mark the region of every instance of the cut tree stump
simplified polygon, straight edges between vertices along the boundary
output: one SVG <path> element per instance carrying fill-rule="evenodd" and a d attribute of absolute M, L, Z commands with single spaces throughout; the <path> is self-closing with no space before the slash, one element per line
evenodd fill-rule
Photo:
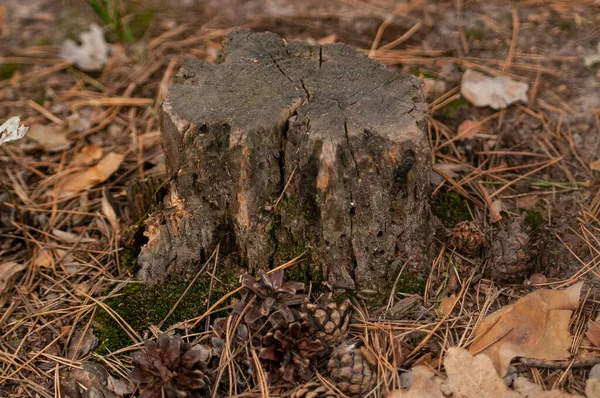
<path fill-rule="evenodd" d="M 159 282 L 207 259 L 219 243 L 219 255 L 237 255 L 242 264 L 252 270 L 271 267 L 304 252 L 312 270 L 321 270 L 331 287 L 372 291 L 389 290 L 405 260 L 410 258 L 417 264 L 431 241 L 432 228 L 427 194 L 431 157 L 426 134 L 427 109 L 423 88 L 416 77 L 399 75 L 347 45 L 333 44 L 312 46 L 304 43 L 287 43 L 275 34 L 237 31 L 230 34 L 223 48 L 219 65 L 191 59 L 182 67 L 163 104 L 161 114 L 162 140 L 170 182 L 162 207 L 149 216 L 145 223 L 148 240 L 138 259 L 139 277 L 150 283 Z"/>

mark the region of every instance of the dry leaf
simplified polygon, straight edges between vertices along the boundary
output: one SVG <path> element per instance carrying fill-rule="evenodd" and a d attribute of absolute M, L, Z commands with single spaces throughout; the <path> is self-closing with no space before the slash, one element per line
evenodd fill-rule
<path fill-rule="evenodd" d="M 89 165 L 101 159 L 103 152 L 101 148 L 97 145 L 86 145 L 80 152 L 76 154 L 71 163 L 72 166 L 82 166 Z"/>
<path fill-rule="evenodd" d="M 514 382 L 515 391 L 510 389 L 496 371 L 493 363 L 487 355 L 480 354 L 473 357 L 465 348 L 455 347 L 450 347 L 447 352 L 444 361 L 444 366 L 447 376 L 446 382 L 426 366 L 413 366 L 411 372 L 401 375 L 401 380 L 406 379 L 406 383 L 401 384 L 409 389 L 391 391 L 388 397 L 393 398 L 532 398 L 573 398 L 582 397 L 562 392 L 559 390 L 543 391 L 541 387 L 521 377 Z M 598 395 L 588 395 L 588 398 L 597 397 Z"/>
<path fill-rule="evenodd" d="M 456 298 L 456 294 L 452 294 L 449 296 L 445 296 L 441 301 L 440 306 L 440 310 L 442 314 L 447 315 L 453 308 L 454 302 Z"/>
<path fill-rule="evenodd" d="M 9 281 L 16 273 L 21 271 L 25 269 L 25 265 L 20 263 L 12 262 L 6 262 L 0 264 L 0 294 L 2 294 L 7 287 Z"/>
<path fill-rule="evenodd" d="M 504 210 L 504 205 L 502 201 L 500 200 L 495 200 L 490 207 L 489 214 L 489 218 L 491 223 L 495 223 L 503 219 L 501 215 L 500 212 Z"/>
<path fill-rule="evenodd" d="M 569 323 L 572 311 L 578 307 L 582 283 L 578 283 L 564 290 L 554 290 L 542 289 L 529 294 L 516 302 L 490 315 L 477 325 L 475 329 L 475 339 L 470 349 L 470 353 L 483 353 L 490 358 L 499 375 L 503 377 L 506 373 L 511 361 L 515 357 L 525 357 L 544 360 L 564 360 L 570 357 L 569 351 L 572 341 L 572 337 L 569 330 Z"/>
<path fill-rule="evenodd" d="M 76 331 L 73 335 L 69 343 L 67 351 L 67 358 L 74 360 L 80 359 L 84 357 L 92 350 L 98 345 L 98 339 L 93 333 L 93 329 L 87 329 L 85 333 L 81 331 Z"/>
<path fill-rule="evenodd" d="M 430 368 L 426 366 L 414 366 L 411 370 L 412 378 L 412 383 L 410 388 L 405 390 L 396 390 L 392 391 L 388 394 L 388 398 L 446 398 L 442 393 L 440 388 L 444 380 L 440 377 Z"/>
<path fill-rule="evenodd" d="M 92 22 L 89 32 L 83 32 L 80 36 L 81 45 L 77 45 L 74 41 L 69 39 L 64 42 L 60 50 L 60 57 L 68 61 L 74 62 L 77 67 L 86 71 L 94 71 L 102 69 L 107 60 L 109 49 L 107 44 L 104 38 L 104 34 L 102 28 Z"/>
<path fill-rule="evenodd" d="M 36 141 L 41 148 L 48 152 L 57 152 L 69 148 L 72 142 L 66 138 L 67 130 L 63 127 L 55 124 L 47 125 L 35 124 L 30 127 L 28 137 Z"/>
<path fill-rule="evenodd" d="M 529 87 L 527 83 L 518 82 L 506 76 L 490 77 L 478 72 L 468 69 L 463 75 L 460 88 L 462 96 L 472 104 L 479 107 L 489 106 L 494 109 L 503 109 L 515 102 L 519 101 L 526 103 L 528 99 L 527 92 Z"/>
<path fill-rule="evenodd" d="M 103 214 L 108 218 L 110 222 L 113 229 L 117 229 L 119 225 L 118 218 L 115 210 L 112 204 L 112 199 L 109 192 L 108 193 L 107 187 L 103 187 L 102 194 L 101 205 Z"/>
<path fill-rule="evenodd" d="M 444 360 L 444 365 L 448 378 L 441 386 L 441 391 L 448 396 L 465 397 L 516 398 L 521 397 L 520 394 L 509 389 L 498 375 L 490 358 L 485 355 L 476 355 L 474 358 L 469 352 L 462 348 L 456 347 L 452 347 L 448 349 L 447 354 Z"/>
<path fill-rule="evenodd" d="M 10 118 L 1 125 L 0 126 L 0 145 L 4 143 L 20 139 L 27 133 L 29 128 L 22 125 L 20 126 L 20 116 L 16 116 Z"/>
<path fill-rule="evenodd" d="M 587 380 L 586 385 L 585 392 L 587 397 L 590 398 L 595 398 L 600 397 L 600 380 L 599 380 L 595 378 L 591 378 Z"/>
<path fill-rule="evenodd" d="M 596 322 L 594 322 L 590 319 L 588 322 L 588 331 L 587 329 L 586 335 L 593 345 L 597 347 L 600 347 L 600 331 L 599 320 L 597 317 Z"/>
<path fill-rule="evenodd" d="M 518 377 L 514 383 L 514 387 L 515 391 L 519 392 L 521 397 L 540 398 L 572 398 L 583 397 L 579 395 L 575 395 L 564 392 L 557 390 L 544 391 L 541 386 L 530 381 L 523 377 Z"/>
<path fill-rule="evenodd" d="M 119 167 L 124 157 L 123 155 L 112 152 L 104 157 L 98 164 L 84 171 L 77 172 L 70 175 L 61 181 L 59 183 L 57 188 L 62 194 L 79 192 L 99 183 L 106 181 Z"/>
<path fill-rule="evenodd" d="M 109 375 L 106 382 L 107 388 L 118 396 L 122 397 L 123 396 L 129 396 L 134 393 L 135 389 L 135 385 L 128 380 L 122 380 L 116 379 Z"/>
<path fill-rule="evenodd" d="M 532 210 L 536 206 L 539 201 L 539 199 L 538 195 L 526 195 L 528 196 L 518 197 L 517 200 L 517 207 L 520 209 Z"/>
<path fill-rule="evenodd" d="M 600 159 L 599 159 L 590 163 L 590 167 L 591 169 L 596 171 L 600 171 Z M 1 143 L 1 139 L 0 141 Z"/>
<path fill-rule="evenodd" d="M 36 254 L 33 261 L 33 265 L 37 267 L 47 268 L 52 266 L 53 262 L 53 258 L 51 252 L 47 251 L 44 249 L 37 249 Z"/>
<path fill-rule="evenodd" d="M 483 131 L 484 131 L 485 127 L 481 122 L 466 120 L 459 125 L 458 130 L 458 134 L 457 139 L 461 140 L 465 140 L 474 138 L 478 134 Z"/>

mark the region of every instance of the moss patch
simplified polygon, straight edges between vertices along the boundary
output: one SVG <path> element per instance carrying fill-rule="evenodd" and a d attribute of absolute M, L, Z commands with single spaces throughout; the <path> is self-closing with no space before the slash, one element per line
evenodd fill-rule
<path fill-rule="evenodd" d="M 544 222 L 544 218 L 542 214 L 538 211 L 527 211 L 526 215 L 524 219 L 524 224 L 533 235 L 539 235 L 542 230 Z"/>
<path fill-rule="evenodd" d="M 445 226 L 450 228 L 455 226 L 459 222 L 471 220 L 471 215 L 467 201 L 453 191 L 448 191 L 445 193 L 437 195 L 431 205 L 432 211 L 444 224 Z"/>
<path fill-rule="evenodd" d="M 409 274 L 405 276 L 401 276 L 396 287 L 396 293 L 415 294 L 421 295 L 422 297 L 425 291 L 426 281 L 418 276 Z"/>
<path fill-rule="evenodd" d="M 14 63 L 3 63 L 5 64 L 0 64 L 0 80 L 5 80 L 11 78 L 14 73 L 18 68 L 16 64 Z"/>
<path fill-rule="evenodd" d="M 120 291 L 118 296 L 106 300 L 105 304 L 117 313 L 136 331 L 141 335 L 151 325 L 157 325 L 163 320 L 189 285 L 189 281 L 183 278 L 176 278 L 160 286 L 149 286 L 141 284 L 130 284 Z M 198 316 L 205 312 L 206 308 L 210 283 L 210 277 L 206 275 L 199 278 L 190 289 L 180 303 L 177 308 L 164 324 L 163 328 Z M 121 326 L 104 310 L 98 309 L 94 318 L 95 328 L 95 333 L 100 342 L 96 352 L 102 355 L 133 344 L 131 340 Z M 215 280 L 210 300 L 213 303 L 227 293 L 239 286 L 237 275 L 231 274 L 222 274 L 217 276 L 221 283 Z M 203 323 L 198 325 L 198 330 L 202 330 Z M 217 314 L 212 317 L 222 316 L 226 314 Z"/>
<path fill-rule="evenodd" d="M 439 114 L 445 118 L 450 119 L 459 119 L 460 111 L 468 106 L 467 100 L 460 98 L 450 102 L 443 107 L 438 110 Z"/>

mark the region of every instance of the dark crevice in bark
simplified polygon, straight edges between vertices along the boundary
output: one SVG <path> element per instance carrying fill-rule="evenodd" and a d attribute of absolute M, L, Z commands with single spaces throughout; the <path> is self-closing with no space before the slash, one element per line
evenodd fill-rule
<path fill-rule="evenodd" d="M 352 158 L 357 176 L 358 177 L 360 177 L 360 175 L 357 162 L 355 156 L 354 151 L 350 143 L 348 130 L 347 125 L 347 121 L 345 118 L 344 123 L 344 128 L 346 141 Z"/>
<path fill-rule="evenodd" d="M 284 77 L 290 81 L 291 82 L 293 82 L 293 80 L 288 76 L 286 74 L 275 59 L 272 54 L 268 53 L 269 57 L 270 57 L 274 64 Z"/>
<path fill-rule="evenodd" d="M 322 48 L 324 47 L 320 46 L 319 49 L 319 68 L 321 68 L 323 61 L 322 52 Z"/>
<path fill-rule="evenodd" d="M 355 212 L 355 204 L 353 196 L 352 185 L 351 187 L 352 181 L 349 185 L 350 203 L 350 234 L 349 238 L 350 248 L 350 257 L 351 255 L 350 262 L 351 260 L 349 273 L 353 281 L 356 282 L 357 257 L 356 257 L 354 241 L 354 226 L 353 220 Z"/>
<path fill-rule="evenodd" d="M 306 94 L 307 98 L 307 100 L 310 100 L 311 98 L 311 96 L 308 89 L 306 88 L 305 83 L 303 79 L 300 79 L 301 85 Z"/>

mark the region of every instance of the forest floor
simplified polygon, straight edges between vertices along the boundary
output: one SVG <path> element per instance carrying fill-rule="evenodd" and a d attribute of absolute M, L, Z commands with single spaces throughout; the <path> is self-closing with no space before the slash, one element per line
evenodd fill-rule
<path fill-rule="evenodd" d="M 190 56 L 214 63 L 228 31 L 238 28 L 275 32 L 288 41 L 300 40 L 318 44 L 340 42 L 349 44 L 401 74 L 412 74 L 424 80 L 429 106 L 428 134 L 432 150 L 431 204 L 440 222 L 433 263 L 425 265 L 429 275 L 423 280 L 406 274 L 390 276 L 399 281 L 383 308 L 370 308 L 356 296 L 351 299 L 355 310 L 349 336 L 362 346 L 364 356 L 372 358 L 377 380 L 370 396 L 382 396 L 404 386 L 398 394 L 409 394 L 401 374 L 412 374 L 413 396 L 445 396 L 416 390 L 452 381 L 449 347 L 462 346 L 476 354 L 496 345 L 522 321 L 506 319 L 505 333 L 478 350 L 477 330 L 486 316 L 542 289 L 559 290 L 584 281 L 581 297 L 573 308 L 563 303 L 551 308 L 552 296 L 509 308 L 543 318 L 535 331 L 547 336 L 554 320 L 568 329 L 567 334 L 543 341 L 566 345 L 567 358 L 533 349 L 534 342 L 517 342 L 508 378 L 524 377 L 542 388 L 583 395 L 600 351 L 599 295 L 600 223 L 600 61 L 600 7 L 597 0 L 453 1 L 334 0 L 330 1 L 251 0 L 94 2 L 116 6 L 103 17 L 85 1 L 17 0 L 0 3 L 0 123 L 16 115 L 30 130 L 23 140 L 0 144 L 0 397 L 54 397 L 71 395 L 54 387 L 74 381 L 71 369 L 85 369 L 76 382 L 85 386 L 98 370 L 85 367 L 92 362 L 110 373 L 110 389 L 103 376 L 103 396 L 132 396 L 126 378 L 132 367 L 131 354 L 163 331 L 177 332 L 190 342 L 206 341 L 211 319 L 229 313 L 234 303 L 220 298 L 239 287 L 239 275 L 225 274 L 210 262 L 195 279 L 179 278 L 160 288 L 146 287 L 135 281 L 136 228 L 143 221 L 132 217 L 125 188 L 130 181 L 153 178 L 160 185 L 166 179 L 159 127 L 159 107 L 182 62 Z M 460 84 L 466 69 L 529 84 L 527 99 L 500 110 L 474 106 L 461 95 Z M 58 56 L 63 41 L 88 30 L 91 22 L 101 26 L 112 51 L 101 71 L 86 72 Z M 289 395 L 290 385 L 267 386 L 262 373 L 255 368 L 255 382 L 245 384 L 245 396 Z M 314 375 L 315 382 L 341 394 L 326 373 Z M 540 309 L 566 311 L 566 325 Z M 489 396 L 481 385 L 463 396 Z M 425 379 L 418 379 L 417 365 L 433 370 Z M 285 275 L 293 278 L 294 261 Z"/>

